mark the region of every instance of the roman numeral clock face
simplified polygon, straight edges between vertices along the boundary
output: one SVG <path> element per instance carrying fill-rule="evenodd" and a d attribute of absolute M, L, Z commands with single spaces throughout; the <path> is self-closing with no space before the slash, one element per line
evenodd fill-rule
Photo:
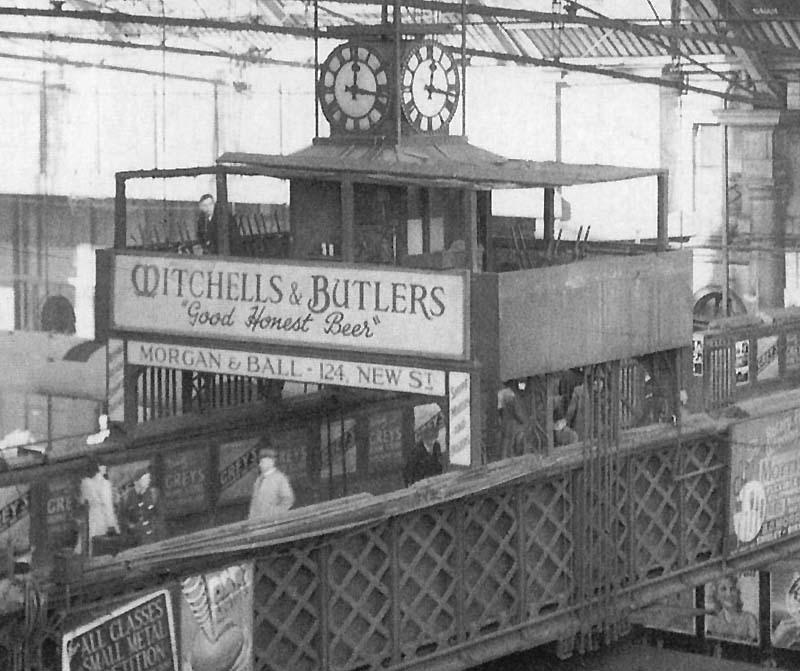
<path fill-rule="evenodd" d="M 458 70 L 450 51 L 442 45 L 433 41 L 424 41 L 411 47 L 406 57 L 401 84 L 402 108 L 405 116 L 409 123 L 423 133 L 433 133 L 439 130 L 449 122 L 455 113 L 460 95 L 460 80 Z"/>
<path fill-rule="evenodd" d="M 374 128 L 386 115 L 388 108 L 390 95 L 389 80 L 385 67 L 380 58 L 372 49 L 352 42 L 335 47 L 322 66 L 318 87 L 318 95 L 323 112 L 333 128 L 353 132 L 364 132 Z"/>

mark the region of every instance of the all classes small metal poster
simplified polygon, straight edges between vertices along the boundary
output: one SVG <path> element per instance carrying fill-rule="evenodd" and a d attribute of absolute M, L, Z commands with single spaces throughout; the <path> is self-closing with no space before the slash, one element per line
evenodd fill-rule
<path fill-rule="evenodd" d="M 124 605 L 65 634 L 62 639 L 62 671 L 178 671 L 174 623 L 168 590 L 160 590 Z"/>

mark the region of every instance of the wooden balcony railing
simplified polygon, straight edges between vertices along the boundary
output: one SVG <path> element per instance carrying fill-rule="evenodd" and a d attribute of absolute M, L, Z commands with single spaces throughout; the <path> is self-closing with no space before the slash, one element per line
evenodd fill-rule
<path fill-rule="evenodd" d="M 240 206 L 230 214 L 228 230 L 231 255 L 260 258 L 289 258 L 291 238 L 288 229 L 285 208 L 271 204 L 267 213 L 255 206 Z M 199 239 L 196 223 L 181 212 L 176 212 L 173 216 L 139 223 L 129 235 L 129 243 L 125 248 L 153 251 L 200 255 L 214 253 L 212 241 Z M 217 224 L 212 223 L 210 230 Z"/>
<path fill-rule="evenodd" d="M 280 397 L 283 381 L 241 376 L 204 373 L 149 366 L 137 369 L 134 404 L 137 409 L 137 422 L 141 423 L 190 414 L 202 414 L 211 410 L 236 407 L 268 401 Z"/>

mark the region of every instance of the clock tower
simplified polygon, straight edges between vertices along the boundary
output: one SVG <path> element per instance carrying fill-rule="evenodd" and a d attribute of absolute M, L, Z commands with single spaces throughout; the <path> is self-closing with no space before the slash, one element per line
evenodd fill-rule
<path fill-rule="evenodd" d="M 330 126 L 332 140 L 351 141 L 361 139 L 384 142 L 397 142 L 414 137 L 449 135 L 450 125 L 458 108 L 462 92 L 462 81 L 456 59 L 451 49 L 443 43 L 427 37 L 401 39 L 398 49 L 392 39 L 379 36 L 358 36 L 336 46 L 319 67 L 317 83 L 317 101 Z"/>

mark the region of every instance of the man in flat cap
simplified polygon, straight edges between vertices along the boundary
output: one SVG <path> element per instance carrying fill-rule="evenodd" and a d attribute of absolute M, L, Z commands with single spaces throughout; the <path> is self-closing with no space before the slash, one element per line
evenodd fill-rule
<path fill-rule="evenodd" d="M 295 499 L 293 490 L 286 475 L 276 467 L 277 451 L 267 438 L 262 438 L 258 445 L 259 468 L 260 473 L 253 486 L 253 492 L 250 504 L 248 519 L 253 520 L 267 520 L 275 517 L 281 513 L 287 511 L 293 506 Z"/>

